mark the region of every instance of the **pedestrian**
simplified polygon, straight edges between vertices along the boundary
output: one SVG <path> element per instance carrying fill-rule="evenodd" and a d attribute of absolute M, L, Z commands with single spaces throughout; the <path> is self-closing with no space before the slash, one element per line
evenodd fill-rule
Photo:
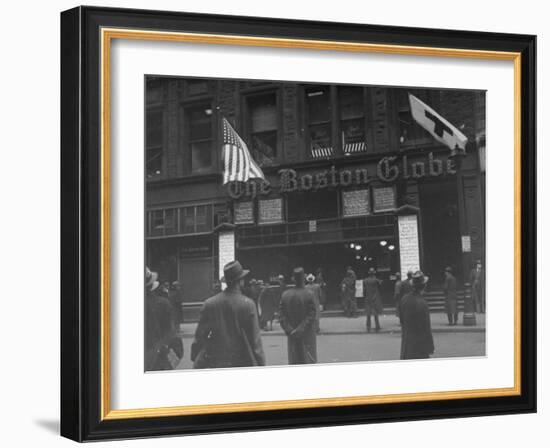
<path fill-rule="evenodd" d="M 145 289 L 146 293 L 145 302 L 145 371 L 169 370 L 175 369 L 183 356 L 183 344 L 181 339 L 177 336 L 175 331 L 174 314 L 170 301 L 162 290 L 158 278 L 158 274 L 147 267 L 145 269 Z"/>
<path fill-rule="evenodd" d="M 345 276 L 341 284 L 342 302 L 344 310 L 345 315 L 349 318 L 356 317 L 357 313 L 357 304 L 355 295 L 356 293 L 356 281 L 357 277 L 351 266 L 347 266 Z"/>
<path fill-rule="evenodd" d="M 306 278 L 307 283 L 306 288 L 310 290 L 313 294 L 315 302 L 316 309 L 316 313 L 315 324 L 316 332 L 319 333 L 320 331 L 320 320 L 321 310 L 320 306 L 321 296 L 321 288 L 319 284 L 315 283 L 315 276 L 310 273 Z"/>
<path fill-rule="evenodd" d="M 418 359 L 429 358 L 434 352 L 434 345 L 431 327 L 429 308 L 423 296 L 423 291 L 429 279 L 420 271 L 416 271 L 412 276 L 412 280 L 413 290 L 402 298 L 401 312 L 402 314 L 402 322 L 401 359 Z"/>
<path fill-rule="evenodd" d="M 445 267 L 445 279 L 443 289 L 445 296 L 446 301 L 445 304 L 445 310 L 447 314 L 448 319 L 448 323 L 450 326 L 457 325 L 458 319 L 458 309 L 457 302 L 458 298 L 457 293 L 457 281 L 452 272 L 452 267 Z"/>
<path fill-rule="evenodd" d="M 293 275 L 295 286 L 288 289 L 282 295 L 280 307 L 280 323 L 288 338 L 288 360 L 289 364 L 311 364 L 317 362 L 317 358 L 315 320 L 316 310 L 314 297 L 312 292 L 305 287 L 305 275 L 303 267 L 294 268 Z"/>
<path fill-rule="evenodd" d="M 222 284 L 221 280 L 217 280 L 213 282 L 212 287 L 212 295 L 218 294 L 218 293 L 222 291 Z"/>
<path fill-rule="evenodd" d="M 177 280 L 172 282 L 170 286 L 168 297 L 170 301 L 173 310 L 174 316 L 174 321 L 176 326 L 176 330 L 179 330 L 179 326 L 183 321 L 183 314 L 182 310 L 183 294 L 182 284 Z"/>
<path fill-rule="evenodd" d="M 243 269 L 239 261 L 232 261 L 224 266 L 224 275 L 223 280 L 227 286 L 223 291 L 211 297 L 205 301 L 201 310 L 199 322 L 195 334 L 195 338 L 191 348 L 191 359 L 194 363 L 194 369 L 211 368 L 261 366 L 265 365 L 265 359 L 256 309 L 253 301 L 242 293 L 245 278 L 249 271 Z"/>
<path fill-rule="evenodd" d="M 255 279 L 251 279 L 249 289 L 250 294 L 249 297 L 254 301 L 258 315 L 259 317 L 258 307 L 258 303 L 260 292 L 261 294 L 262 286 L 263 282 L 259 281 Z"/>
<path fill-rule="evenodd" d="M 402 288 L 402 297 L 411 292 L 412 292 L 413 288 L 413 280 L 412 282 L 413 271 L 408 269 L 407 273 L 407 277 L 406 279 L 402 281 L 401 290 Z"/>
<path fill-rule="evenodd" d="M 379 314 L 381 314 L 382 308 L 379 286 L 380 286 L 381 281 L 376 278 L 376 271 L 372 266 L 368 271 L 368 276 L 363 281 L 363 290 L 365 305 L 367 333 L 371 331 L 371 316 L 374 316 L 375 326 L 375 331 L 379 332 L 381 328 L 379 321 Z"/>
<path fill-rule="evenodd" d="M 270 284 L 261 290 L 258 301 L 260 310 L 260 328 L 267 331 L 269 330 L 273 330 L 273 321 L 275 320 L 279 307 L 282 291 L 283 293 L 283 285 L 284 280 L 281 280 L 281 276 L 270 278 Z M 267 327 L 269 322 L 269 328 Z"/>
<path fill-rule="evenodd" d="M 470 273 L 470 281 L 472 293 L 472 296 L 476 312 L 485 313 L 485 274 L 482 265 L 481 260 L 477 260 L 475 264 Z"/>
<path fill-rule="evenodd" d="M 395 278 L 396 280 L 394 286 L 394 299 L 396 311 L 396 316 L 398 317 L 400 325 L 402 324 L 401 319 L 400 306 L 401 308 L 401 299 L 403 295 L 402 290 L 403 290 L 402 286 L 404 282 L 401 280 L 401 276 L 400 272 L 396 272 L 395 274 Z"/>
<path fill-rule="evenodd" d="M 322 268 L 319 267 L 316 271 L 315 281 L 320 287 L 321 296 L 320 301 L 320 305 L 321 311 L 325 310 L 327 297 L 326 296 L 326 289 L 327 285 L 324 279 Z"/>

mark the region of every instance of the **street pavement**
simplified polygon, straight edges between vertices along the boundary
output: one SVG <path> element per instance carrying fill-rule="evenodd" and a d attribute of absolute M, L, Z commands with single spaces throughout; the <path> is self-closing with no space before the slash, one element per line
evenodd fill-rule
<path fill-rule="evenodd" d="M 381 329 L 380 333 L 366 333 L 365 316 L 350 319 L 338 316 L 321 318 L 321 332 L 317 338 L 318 363 L 327 363 L 398 360 L 400 355 L 401 332 L 397 317 L 391 315 L 380 316 Z M 485 356 L 485 322 L 484 315 L 476 315 L 477 326 L 448 326 L 445 314 L 433 313 L 431 318 L 435 349 L 434 358 Z M 262 331 L 262 341 L 268 365 L 287 365 L 287 339 L 278 323 L 274 322 L 273 331 Z M 185 323 L 180 326 L 185 351 L 184 356 L 177 369 L 193 368 L 189 356 L 196 323 Z"/>

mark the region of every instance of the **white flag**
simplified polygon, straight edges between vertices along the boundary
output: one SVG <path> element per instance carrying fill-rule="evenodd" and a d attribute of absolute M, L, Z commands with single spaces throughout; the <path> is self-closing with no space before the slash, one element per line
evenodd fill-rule
<path fill-rule="evenodd" d="M 446 145 L 452 150 L 459 148 L 464 150 L 468 139 L 462 132 L 440 115 L 433 109 L 417 98 L 413 95 L 409 93 L 409 100 L 412 115 L 415 121 L 425 129 L 438 141 Z"/>

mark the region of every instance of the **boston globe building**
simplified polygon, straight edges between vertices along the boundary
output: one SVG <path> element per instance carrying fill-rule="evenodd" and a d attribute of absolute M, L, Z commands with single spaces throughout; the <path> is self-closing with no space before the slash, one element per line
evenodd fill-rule
<path fill-rule="evenodd" d="M 338 309 L 340 303 L 339 286 L 349 265 L 360 279 L 374 266 L 382 283 L 384 305 L 393 306 L 392 292 L 396 272 L 421 269 L 431 278 L 428 293 L 435 305 L 440 295 L 444 269 L 451 266 L 460 284 L 467 282 L 472 262 L 485 259 L 485 91 L 428 89 L 193 78 L 147 77 L 146 86 L 146 262 L 165 281 L 181 281 L 189 317 L 212 292 L 226 262 L 236 258 L 251 272 L 250 277 L 266 282 L 282 273 L 289 283 L 293 267 L 302 266 L 309 274 L 321 269 L 327 286 L 327 308 Z"/>

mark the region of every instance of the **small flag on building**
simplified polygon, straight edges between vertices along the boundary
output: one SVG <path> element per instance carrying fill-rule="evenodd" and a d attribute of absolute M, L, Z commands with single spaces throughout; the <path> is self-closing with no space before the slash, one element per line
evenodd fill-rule
<path fill-rule="evenodd" d="M 224 185 L 232 181 L 245 182 L 252 178 L 265 179 L 263 172 L 251 156 L 246 144 L 229 123 L 226 118 L 222 118 L 223 130 L 223 135 L 222 154 L 224 166 L 223 181 Z"/>
<path fill-rule="evenodd" d="M 451 150 L 455 150 L 457 146 L 464 152 L 468 138 L 463 133 L 430 107 L 410 93 L 409 98 L 411 113 L 415 121 L 430 133 L 438 141 L 448 146 Z"/>

